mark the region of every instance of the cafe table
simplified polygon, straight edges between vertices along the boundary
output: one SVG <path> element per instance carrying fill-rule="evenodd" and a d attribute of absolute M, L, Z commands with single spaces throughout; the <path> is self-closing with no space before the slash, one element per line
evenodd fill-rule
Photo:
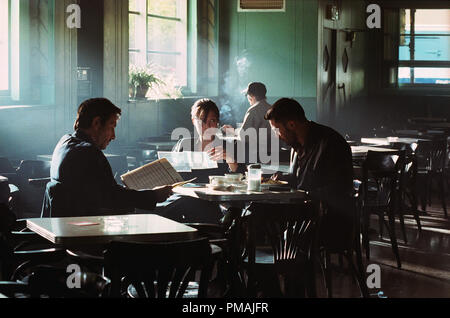
<path fill-rule="evenodd" d="M 429 139 L 420 138 L 408 137 L 389 137 L 385 138 L 361 138 L 361 143 L 367 144 L 378 145 L 382 146 L 383 145 L 390 145 L 396 143 L 410 144 L 417 143 L 420 141 L 428 141 Z"/>
<path fill-rule="evenodd" d="M 86 217 L 46 218 L 27 219 L 26 224 L 28 228 L 49 241 L 57 245 L 68 247 L 93 246 L 103 245 L 113 241 L 154 242 L 188 240 L 196 238 L 197 234 L 197 230 L 193 228 L 166 218 L 153 214 L 141 214 L 135 215 L 96 216 Z"/>
<path fill-rule="evenodd" d="M 142 147 L 150 149 L 153 149 L 157 151 L 172 151 L 173 147 L 177 144 L 177 141 L 139 141 L 138 144 Z"/>
<path fill-rule="evenodd" d="M 255 191 L 247 191 L 243 190 L 235 191 L 225 191 L 213 190 L 202 184 L 189 184 L 184 186 L 173 189 L 173 192 L 180 195 L 196 198 L 212 202 L 222 203 L 226 203 L 232 206 L 240 209 L 244 206 L 253 202 L 277 204 L 301 202 L 306 199 L 306 195 L 305 191 L 286 188 L 282 191 L 272 190 L 270 186 L 262 187 L 266 188 L 259 192 Z M 242 290 L 247 290 L 248 294 L 253 296 L 253 288 L 247 289 L 240 275 L 238 274 L 243 263 L 241 251 L 239 246 L 231 246 L 231 258 L 230 263 L 233 268 L 231 282 L 232 293 L 240 294 Z M 242 217 L 236 216 L 235 223 L 234 242 L 240 242 L 242 226 Z M 253 286 L 254 277 L 253 276 L 253 270 L 249 268 L 248 275 L 247 286 Z M 250 248 L 250 242 L 248 241 L 246 247 L 249 253 L 248 257 L 254 259 L 254 249 Z M 276 189 L 276 186 L 271 187 Z"/>
<path fill-rule="evenodd" d="M 399 150 L 388 148 L 379 147 L 375 145 L 371 145 L 373 146 L 351 146 L 352 154 L 353 157 L 364 157 L 367 155 L 368 151 L 385 152 L 395 152 Z"/>
<path fill-rule="evenodd" d="M 191 185 L 193 184 L 175 188 L 174 187 L 173 192 L 183 196 L 187 196 L 213 202 L 262 202 L 266 201 L 272 203 L 288 203 L 299 200 L 305 199 L 306 195 L 305 191 L 288 189 L 286 190 L 270 190 L 271 187 L 263 185 L 263 191 L 251 191 L 241 190 L 235 191 L 217 190 L 213 190 L 204 185 Z M 272 185 L 273 189 L 277 188 L 277 185 Z"/>

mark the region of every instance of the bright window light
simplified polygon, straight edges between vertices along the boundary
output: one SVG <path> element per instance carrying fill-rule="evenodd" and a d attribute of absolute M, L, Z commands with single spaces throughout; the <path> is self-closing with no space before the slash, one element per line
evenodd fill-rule
<path fill-rule="evenodd" d="M 9 9 L 8 0 L 0 0 L 0 71 L 0 91 L 9 90 L 9 13 Z"/>

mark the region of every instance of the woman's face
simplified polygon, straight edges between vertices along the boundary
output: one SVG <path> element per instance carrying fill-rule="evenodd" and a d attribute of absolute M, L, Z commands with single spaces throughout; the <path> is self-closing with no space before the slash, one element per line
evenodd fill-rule
<path fill-rule="evenodd" d="M 210 111 L 204 120 L 202 120 L 198 118 L 194 118 L 193 121 L 194 126 L 199 136 L 202 136 L 202 140 L 211 140 L 213 136 L 217 133 L 217 131 L 219 124 L 219 119 L 216 114 L 212 111 Z"/>

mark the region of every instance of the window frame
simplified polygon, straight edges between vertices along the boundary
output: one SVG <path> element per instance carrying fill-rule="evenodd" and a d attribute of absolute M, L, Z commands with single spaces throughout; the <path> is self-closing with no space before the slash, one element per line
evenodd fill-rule
<path fill-rule="evenodd" d="M 414 60 L 416 37 L 448 36 L 450 36 L 450 33 L 446 34 L 424 34 L 416 33 L 415 14 L 417 10 L 433 9 L 432 8 L 410 7 L 403 7 L 398 10 L 410 10 L 410 15 L 411 27 L 410 34 L 398 32 L 398 52 L 400 48 L 401 37 L 410 37 L 410 43 L 409 47 L 410 53 L 410 60 L 400 60 L 399 54 L 397 57 L 397 65 L 396 69 L 397 75 L 397 86 L 401 88 L 430 88 L 447 89 L 450 87 L 450 83 L 445 84 L 427 83 L 414 83 L 415 78 L 413 69 L 416 68 L 426 67 L 435 68 L 450 68 L 450 60 L 444 61 L 420 60 Z M 410 79 L 412 83 L 400 83 L 398 75 L 401 67 L 410 67 L 411 76 Z M 437 8 L 434 10 L 449 10 L 444 8 Z M 399 26 L 401 17 L 399 13 Z"/>
<path fill-rule="evenodd" d="M 188 64 L 189 58 L 189 45 L 188 41 L 189 35 L 189 8 L 188 1 L 177 1 L 177 7 L 181 4 L 183 5 L 182 11 L 185 16 L 181 17 L 163 16 L 149 13 L 149 7 L 148 0 L 145 0 L 145 9 L 142 7 L 137 11 L 130 10 L 128 6 L 128 18 L 130 21 L 130 16 L 134 15 L 142 19 L 145 11 L 145 30 L 144 35 L 138 38 L 143 44 L 134 48 L 128 47 L 128 54 L 133 53 L 138 53 L 140 64 L 148 65 L 149 63 L 148 54 L 154 54 L 169 55 L 184 56 L 185 62 L 185 68 L 183 71 L 183 82 L 181 86 L 181 90 L 186 90 L 189 86 Z M 157 51 L 149 49 L 149 35 L 148 30 L 149 18 L 154 18 L 169 21 L 175 21 L 181 23 L 184 30 L 184 52 L 176 51 Z M 144 26 L 141 20 L 140 27 Z M 129 65 L 132 65 L 129 61 Z"/>
<path fill-rule="evenodd" d="M 8 42 L 7 46 L 8 50 L 8 89 L 6 90 L 0 90 L 0 101 L 11 101 L 11 49 L 11 0 L 7 0 L 8 6 L 8 31 L 7 29 L 8 37 Z"/>

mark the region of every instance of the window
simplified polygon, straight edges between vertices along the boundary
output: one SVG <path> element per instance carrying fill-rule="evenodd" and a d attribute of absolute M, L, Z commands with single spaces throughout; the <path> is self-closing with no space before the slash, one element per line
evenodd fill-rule
<path fill-rule="evenodd" d="M 450 85 L 450 9 L 400 9 L 400 31 L 399 54 L 398 81 L 400 85 Z"/>
<path fill-rule="evenodd" d="M 9 49 L 10 35 L 9 8 L 9 0 L 0 0 L 0 71 L 0 95 L 8 95 L 10 90 L 10 68 L 9 70 L 10 61 L 9 63 L 10 58 L 9 54 L 10 48 Z"/>
<path fill-rule="evenodd" d="M 147 68 L 164 83 L 153 85 L 146 96 L 152 98 L 176 97 L 181 94 L 179 90 L 187 85 L 187 0 L 129 0 L 129 58 L 130 68 Z"/>

